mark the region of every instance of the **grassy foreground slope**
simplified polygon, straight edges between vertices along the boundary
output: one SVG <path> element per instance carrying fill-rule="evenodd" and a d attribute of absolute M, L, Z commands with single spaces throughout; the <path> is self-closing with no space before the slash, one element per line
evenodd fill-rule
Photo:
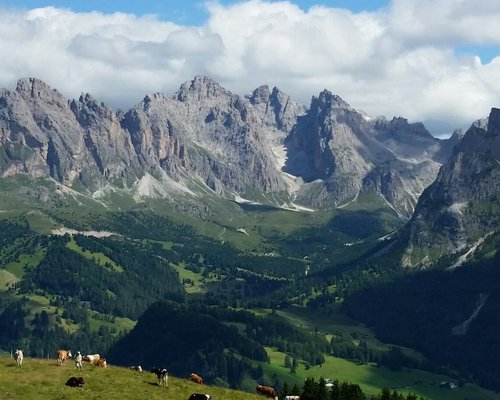
<path fill-rule="evenodd" d="M 77 371 L 72 360 L 61 367 L 57 366 L 55 360 L 48 360 L 25 358 L 22 369 L 16 366 L 14 360 L 8 357 L 0 357 L 0 400 L 61 400 L 65 399 L 78 400 L 100 399 L 113 400 L 130 400 L 138 398 L 152 400 L 187 400 L 192 392 L 211 394 L 216 400 L 244 400 L 259 399 L 257 395 L 212 386 L 195 384 L 185 379 L 169 377 L 169 388 L 158 387 L 156 375 L 145 371 L 137 372 L 124 368 L 112 366 L 105 368 L 98 368 L 91 365 L 84 365 L 84 371 Z M 71 388 L 64 384 L 70 376 L 83 376 L 85 383 L 82 388 Z"/>

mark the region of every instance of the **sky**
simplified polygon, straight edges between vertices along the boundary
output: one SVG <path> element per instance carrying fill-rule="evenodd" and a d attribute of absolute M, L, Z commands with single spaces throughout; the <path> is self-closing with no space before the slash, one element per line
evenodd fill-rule
<path fill-rule="evenodd" d="M 476 119 L 486 117 L 491 107 L 500 106 L 500 0 L 298 0 L 282 1 L 260 0 L 179 1 L 163 0 L 88 0 L 84 1 L 0 0 L 0 87 L 13 90 L 19 78 L 36 76 L 71 99 L 87 92 L 116 109 L 126 109 L 140 102 L 146 94 L 157 92 L 173 95 L 182 83 L 200 74 L 209 76 L 234 93 L 243 96 L 263 84 L 279 88 L 307 107 L 324 88 L 340 96 L 354 108 L 373 116 L 403 116 L 412 122 L 422 121 L 434 135 L 442 137 L 450 136 L 454 128 L 467 127 Z"/>

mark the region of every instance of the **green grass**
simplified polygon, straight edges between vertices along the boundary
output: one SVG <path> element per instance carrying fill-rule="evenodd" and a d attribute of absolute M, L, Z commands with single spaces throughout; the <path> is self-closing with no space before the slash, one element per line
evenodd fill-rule
<path fill-rule="evenodd" d="M 11 273 L 20 280 L 23 278 L 25 272 L 24 267 L 27 266 L 28 268 L 36 266 L 43 258 L 45 254 L 45 250 L 40 248 L 35 253 L 31 254 L 22 254 L 19 256 L 17 261 L 8 262 L 5 266 L 5 270 Z"/>
<path fill-rule="evenodd" d="M 184 264 L 177 265 L 172 263 L 171 265 L 179 275 L 179 279 L 181 282 L 185 279 L 189 279 L 193 281 L 193 284 L 188 285 L 184 285 L 184 289 L 188 294 L 197 293 L 203 293 L 207 290 L 203 287 L 202 276 L 201 274 L 189 270 L 185 268 Z"/>
<path fill-rule="evenodd" d="M 51 234 L 52 229 L 56 228 L 57 226 L 56 222 L 49 216 L 43 212 L 39 210 L 32 211 L 28 212 L 24 215 L 29 225 L 29 226 L 33 231 L 38 232 L 44 234 Z"/>
<path fill-rule="evenodd" d="M 8 290 L 11 286 L 18 282 L 19 282 L 20 279 L 18 278 L 12 273 L 4 269 L 0 269 L 0 292 L 4 292 Z"/>
<path fill-rule="evenodd" d="M 114 328 L 117 332 L 125 331 L 129 331 L 135 326 L 136 322 L 128 318 L 122 317 L 113 317 L 113 322 L 105 320 L 103 315 L 93 310 L 89 310 L 89 325 L 92 330 L 96 331 L 102 326 L 112 329 Z"/>
<path fill-rule="evenodd" d="M 383 387 L 389 387 L 403 393 L 413 393 L 425 397 L 429 400 L 481 400 L 500 399 L 500 395 L 469 384 L 455 390 L 440 389 L 439 383 L 443 381 L 457 382 L 446 376 L 413 369 L 405 369 L 399 372 L 395 372 L 384 368 L 379 368 L 372 364 L 362 365 L 331 356 L 325 356 L 325 363 L 321 366 L 310 367 L 307 371 L 303 363 L 300 362 L 295 375 L 289 373 L 289 369 L 283 366 L 285 354 L 268 348 L 267 351 L 272 363 L 262 365 L 267 376 L 271 377 L 275 375 L 281 381 L 286 381 L 291 385 L 295 384 L 302 385 L 305 378 L 310 377 L 317 379 L 321 377 L 359 384 L 366 395 L 377 395 Z"/>
<path fill-rule="evenodd" d="M 95 262 L 100 266 L 105 268 L 109 268 L 113 271 L 121 273 L 123 272 L 123 268 L 103 253 L 101 252 L 92 252 L 88 250 L 84 249 L 77 244 L 72 236 L 70 240 L 66 245 L 67 248 L 78 253 L 87 259 Z"/>
<path fill-rule="evenodd" d="M 0 400 L 87 400 L 91 399 L 124 400 L 146 399 L 151 400 L 187 400 L 192 392 L 210 393 L 215 400 L 244 400 L 259 399 L 257 395 L 207 385 L 199 386 L 185 379 L 169 377 L 169 388 L 158 387 L 156 375 L 148 372 L 137 372 L 124 368 L 112 366 L 105 368 L 99 368 L 85 364 L 83 371 L 76 371 L 74 364 L 71 360 L 61 367 L 57 366 L 55 360 L 46 360 L 25 358 L 23 368 L 16 367 L 14 360 L 6 357 L 0 359 Z M 70 376 L 83 376 L 85 383 L 82 388 L 72 388 L 64 385 Z"/>
<path fill-rule="evenodd" d="M 285 309 L 278 310 L 277 314 L 283 317 L 293 324 L 313 331 L 317 330 L 325 334 L 329 340 L 333 333 L 345 333 L 357 336 L 367 341 L 371 348 L 388 350 L 390 346 L 379 341 L 371 330 L 363 324 L 346 316 L 340 312 L 340 304 L 336 303 L 317 310 L 299 306 L 291 306 Z M 416 358 L 422 358 L 419 354 Z M 414 353 L 414 351 L 407 350 L 409 352 Z"/>

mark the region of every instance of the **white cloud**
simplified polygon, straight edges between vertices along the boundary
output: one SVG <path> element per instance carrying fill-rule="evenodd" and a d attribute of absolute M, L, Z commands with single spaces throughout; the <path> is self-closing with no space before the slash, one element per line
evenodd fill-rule
<path fill-rule="evenodd" d="M 376 12 L 353 13 L 346 10 L 315 6 L 306 11 L 289 2 L 269 2 L 252 0 L 226 7 L 214 1 L 206 4 L 210 17 L 204 26 L 190 27 L 162 21 L 153 15 L 139 17 L 127 14 L 75 13 L 65 9 L 45 8 L 26 11 L 0 10 L 0 51 L 4 56 L 0 65 L 0 86 L 13 87 L 18 78 L 29 76 L 40 77 L 69 97 L 76 97 L 84 90 L 115 107 L 130 107 L 148 93 L 160 91 L 171 94 L 185 81 L 197 74 L 207 74 L 235 93 L 245 94 L 262 84 L 276 85 L 308 106 L 311 96 L 326 88 L 340 95 L 354 107 L 373 115 L 401 115 L 413 120 L 442 120 L 453 126 L 461 126 L 488 113 L 490 106 L 500 106 L 500 57 L 484 65 L 478 57 L 456 55 L 453 48 L 460 46 L 500 45 L 500 3 L 496 0 L 393 0 L 389 6 Z"/>

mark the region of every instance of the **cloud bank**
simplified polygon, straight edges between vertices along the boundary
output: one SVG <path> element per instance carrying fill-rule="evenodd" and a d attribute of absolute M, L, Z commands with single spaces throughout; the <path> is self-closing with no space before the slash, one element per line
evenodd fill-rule
<path fill-rule="evenodd" d="M 455 50 L 461 47 L 500 46 L 500 3 L 496 0 L 393 0 L 387 7 L 374 12 L 353 13 L 348 10 L 316 6 L 304 11 L 292 3 L 251 0 L 228 6 L 213 2 L 205 3 L 210 17 L 202 27 L 183 26 L 160 20 L 154 15 L 140 17 L 129 14 L 76 13 L 69 10 L 49 7 L 23 11 L 0 8 L 0 51 L 3 56 L 0 66 L 0 87 L 13 88 L 20 77 L 39 77 L 69 97 L 77 97 L 82 92 L 88 92 L 115 108 L 127 108 L 139 102 L 147 93 L 160 92 L 172 95 L 183 82 L 205 73 L 236 94 L 246 94 L 262 84 L 279 87 L 307 106 L 311 98 L 325 88 L 341 96 L 355 108 L 363 110 L 370 115 L 403 116 L 411 120 L 443 124 L 446 128 L 466 126 L 475 119 L 487 115 L 492 106 L 500 107 L 500 57 L 482 61 L 476 54 L 461 54 Z"/>

